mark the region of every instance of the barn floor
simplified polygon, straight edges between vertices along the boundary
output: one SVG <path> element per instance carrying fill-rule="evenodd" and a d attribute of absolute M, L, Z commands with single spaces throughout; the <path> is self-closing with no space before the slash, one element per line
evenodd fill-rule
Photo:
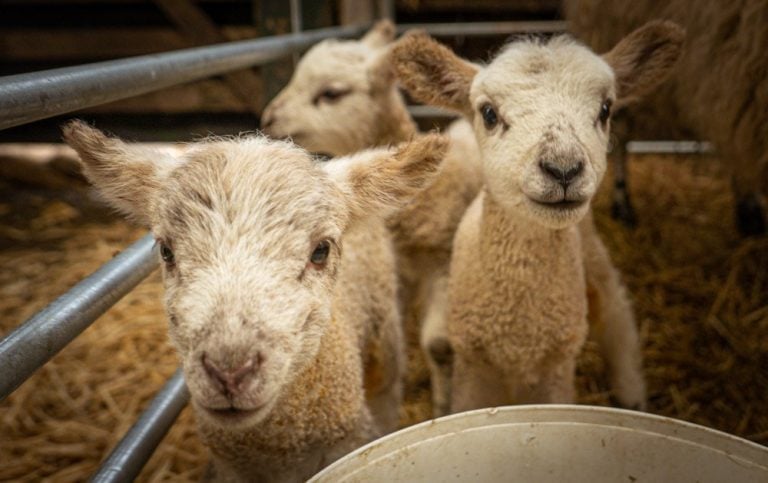
<path fill-rule="evenodd" d="M 609 219 L 607 189 L 603 189 L 596 203 L 598 225 L 633 295 L 643 341 L 650 412 L 696 422 L 768 445 L 768 269 L 768 238 L 739 239 L 732 224 L 732 200 L 720 165 L 714 158 L 688 157 L 634 156 L 630 163 L 634 200 L 641 226 L 630 231 Z M 151 276 L 0 405 L 0 480 L 69 482 L 86 480 L 177 366 L 177 360 L 167 341 L 158 273 Z M 88 204 L 82 190 L 64 195 L 0 184 L 0 334 L 6 333 L 144 233 L 135 228 Z M 138 481 L 197 480 L 206 462 L 206 453 L 196 437 L 192 414 L 187 408 L 144 470 Z M 610 395 L 603 362 L 590 344 L 579 363 L 579 402 L 591 404 L 610 405 Z M 404 426 L 424 419 L 430 414 L 428 384 L 423 364 L 417 360 L 411 364 L 402 419 Z"/>

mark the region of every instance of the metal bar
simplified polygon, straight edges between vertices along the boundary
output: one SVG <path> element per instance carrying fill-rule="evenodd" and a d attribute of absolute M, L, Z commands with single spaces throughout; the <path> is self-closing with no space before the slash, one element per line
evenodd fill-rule
<path fill-rule="evenodd" d="M 506 22 L 484 22 L 450 23 L 403 24 L 397 26 L 398 34 L 413 29 L 425 30 L 428 34 L 435 36 L 457 36 L 461 35 L 472 36 L 505 35 L 520 33 L 558 33 L 566 31 L 566 21 L 508 21 Z"/>
<path fill-rule="evenodd" d="M 293 34 L 297 34 L 303 29 L 302 22 L 302 11 L 301 0 L 290 0 L 290 11 L 291 31 Z M 298 52 L 294 52 L 292 58 L 294 69 L 300 60 L 300 56 Z"/>
<path fill-rule="evenodd" d="M 378 17 L 382 19 L 390 19 L 393 23 L 396 21 L 395 16 L 395 9 L 394 0 L 378 0 Z"/>
<path fill-rule="evenodd" d="M 110 482 L 132 482 L 140 472 L 156 448 L 165 436 L 189 400 L 189 393 L 184 382 L 181 368 L 177 370 L 153 400 L 148 409 L 144 412 L 119 443 L 100 467 L 91 481 L 101 483 Z"/>
<path fill-rule="evenodd" d="M 702 154 L 715 152 L 711 143 L 706 141 L 629 141 L 626 146 L 627 153 L 638 154 Z"/>
<path fill-rule="evenodd" d="M 153 248 L 154 240 L 150 234 L 136 242 L 17 328 L 0 342 L 0 402 L 4 399 L 43 365 L 154 270 L 158 262 Z"/>
<path fill-rule="evenodd" d="M 103 62 L 16 75 L 0 78 L 0 130 L 76 110 L 126 98 L 238 69 L 266 63 L 307 47 L 326 38 L 355 36 L 363 32 L 363 26 L 344 26 L 310 31 L 294 34 L 247 40 Z"/>
<path fill-rule="evenodd" d="M 295 34 L 300 32 L 303 28 L 302 23 L 302 13 L 301 0 L 290 0 L 291 31 Z"/>

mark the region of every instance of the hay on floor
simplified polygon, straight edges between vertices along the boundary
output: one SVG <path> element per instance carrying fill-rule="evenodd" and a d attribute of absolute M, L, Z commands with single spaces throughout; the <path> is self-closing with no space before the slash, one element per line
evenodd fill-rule
<path fill-rule="evenodd" d="M 725 173 L 717 159 L 702 157 L 634 156 L 630 164 L 632 191 L 641 226 L 630 231 L 608 217 L 607 182 L 596 203 L 597 222 L 633 296 L 643 339 L 650 412 L 693 421 L 768 445 L 768 286 L 768 238 L 740 239 L 733 228 L 731 198 Z M 175 369 L 178 361 L 168 342 L 158 273 L 151 276 L 0 405 L 0 480 L 37 481 L 46 478 L 60 482 L 86 480 Z M 65 195 L 5 184 L 0 189 L 0 334 L 5 334 L 144 233 L 111 216 L 83 208 L 87 194 Z M 208 456 L 196 436 L 192 412 L 187 408 L 140 476 L 139 481 L 198 480 Z M 412 424 L 430 417 L 428 376 L 413 338 L 402 424 Z M 579 399 L 582 403 L 610 405 L 610 392 L 603 361 L 590 343 L 579 361 Z"/>

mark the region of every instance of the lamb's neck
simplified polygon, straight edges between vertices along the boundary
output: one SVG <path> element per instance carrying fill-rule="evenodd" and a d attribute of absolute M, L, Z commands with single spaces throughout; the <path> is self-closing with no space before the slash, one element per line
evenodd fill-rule
<path fill-rule="evenodd" d="M 416 124 L 411 117 L 407 109 L 404 101 L 401 95 L 397 90 L 393 90 L 388 103 L 381 107 L 382 111 L 379 116 L 380 120 L 374 142 L 374 145 L 381 146 L 400 143 L 411 139 L 418 131 Z"/>
<path fill-rule="evenodd" d="M 563 234 L 576 230 L 575 226 L 562 229 L 552 229 L 544 226 L 522 213 L 512 208 L 503 207 L 492 194 L 486 191 L 484 198 L 483 209 L 482 238 L 485 243 L 494 243 L 498 241 L 504 241 L 515 242 L 523 240 L 538 240 L 544 242 L 557 243 L 562 241 Z"/>
<path fill-rule="evenodd" d="M 308 471 L 317 471 L 317 464 L 328 463 L 324 459 L 329 457 L 326 450 L 359 438 L 359 428 L 372 423 L 360 420 L 369 418 L 364 401 L 360 357 L 356 349 L 356 336 L 346 329 L 341 321 L 331 321 L 323 337 L 316 357 L 295 378 L 264 421 L 246 430 L 217 427 L 200 420 L 201 433 L 214 454 L 239 473 L 253 475 L 263 471 L 268 475 L 285 469 L 306 467 Z M 361 444 L 366 441 L 352 441 L 352 444 Z"/>
<path fill-rule="evenodd" d="M 514 264 L 527 271 L 530 263 L 535 270 L 550 270 L 550 273 L 572 270 L 573 260 L 579 260 L 580 246 L 580 239 L 577 226 L 570 226 L 563 229 L 552 229 L 535 222 L 525 215 L 514 210 L 502 206 L 487 191 L 484 198 L 480 236 L 480 255 L 484 260 L 484 265 L 499 266 Z"/>

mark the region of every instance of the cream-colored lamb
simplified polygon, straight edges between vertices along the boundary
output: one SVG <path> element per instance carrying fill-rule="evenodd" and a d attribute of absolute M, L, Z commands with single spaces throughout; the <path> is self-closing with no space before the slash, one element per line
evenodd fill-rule
<path fill-rule="evenodd" d="M 427 136 L 395 150 L 373 150 L 321 164 L 294 145 L 257 136 L 195 143 L 183 156 L 175 158 L 127 144 L 75 120 L 64 127 L 65 140 L 81 155 L 85 174 L 109 202 L 151 229 L 160 246 L 171 339 L 179 352 L 202 439 L 213 452 L 209 477 L 217 481 L 303 481 L 338 457 L 395 426 L 398 397 L 400 333 L 395 290 L 395 266 L 391 253 L 376 253 L 380 237 L 389 240 L 381 219 L 405 204 L 436 174 L 447 143 L 437 135 Z M 376 291 L 388 293 L 391 317 L 374 321 L 363 304 L 376 304 Z M 382 280 L 391 280 L 383 286 L 374 286 Z"/>
<path fill-rule="evenodd" d="M 588 333 L 588 303 L 597 338 L 611 368 L 616 398 L 625 406 L 643 408 L 646 400 L 639 343 L 631 307 L 619 276 L 593 226 L 589 204 L 605 172 L 611 108 L 641 97 L 662 81 L 679 55 L 685 33 L 672 22 L 653 22 L 632 33 L 602 58 L 566 36 L 546 41 L 527 40 L 510 43 L 488 66 L 482 68 L 464 61 L 426 35 L 402 38 L 393 50 L 394 66 L 403 85 L 418 100 L 454 109 L 471 118 L 481 152 L 486 185 L 464 216 L 457 232 L 451 263 L 449 333 L 455 352 L 452 411 L 512 403 L 573 402 L 575 362 Z"/>
<path fill-rule="evenodd" d="M 309 150 L 337 156 L 348 154 L 367 148 L 406 141 L 418 135 L 417 129 L 397 88 L 389 57 L 390 46 L 395 34 L 394 24 L 381 20 L 359 41 L 326 40 L 313 47 L 300 61 L 290 82 L 267 107 L 262 117 L 262 127 L 265 133 L 277 137 L 288 137 Z M 447 411 L 451 351 L 447 339 L 444 308 L 447 272 L 453 237 L 462 215 L 482 185 L 479 161 L 479 151 L 470 126 L 465 119 L 454 123 L 447 132 L 451 145 L 436 181 L 421 193 L 405 208 L 390 218 L 389 226 L 395 236 L 405 326 L 421 324 L 421 342 L 432 376 L 434 413 L 439 416 Z"/>

